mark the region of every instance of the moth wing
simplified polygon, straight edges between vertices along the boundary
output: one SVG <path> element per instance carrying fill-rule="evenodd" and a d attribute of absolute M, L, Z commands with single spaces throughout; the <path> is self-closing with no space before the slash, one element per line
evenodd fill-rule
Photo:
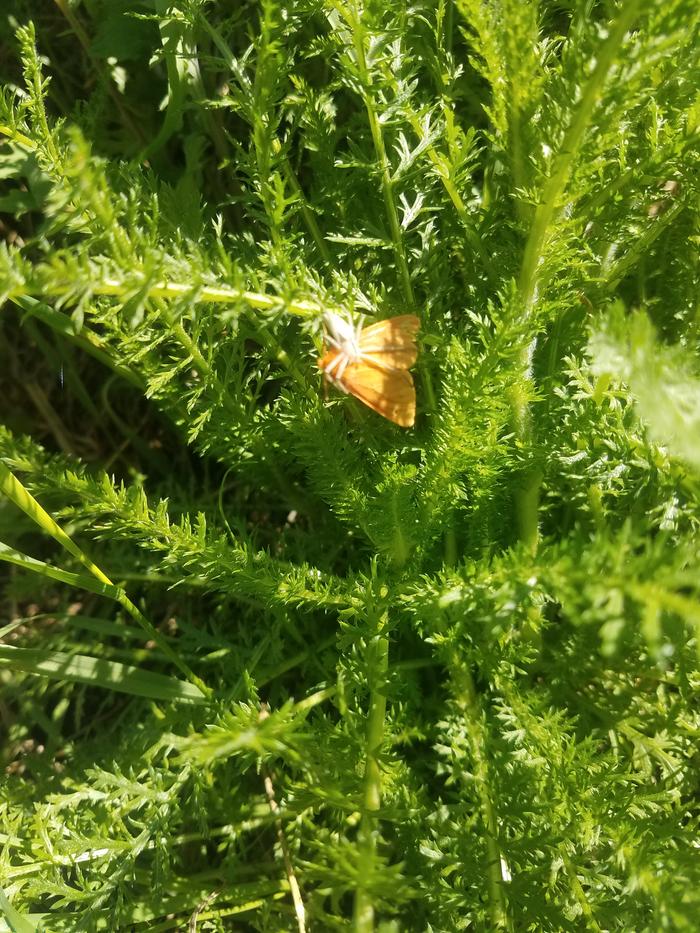
<path fill-rule="evenodd" d="M 415 421 L 416 396 L 412 376 L 404 369 L 386 370 L 361 361 L 347 366 L 341 381 L 345 389 L 370 408 L 397 425 L 404 427 L 412 427 Z"/>
<path fill-rule="evenodd" d="M 404 370 L 409 368 L 415 363 L 417 356 L 415 337 L 420 327 L 420 320 L 414 315 L 403 315 L 377 322 L 362 330 L 358 342 L 360 352 L 367 362 L 386 370 Z"/>
<path fill-rule="evenodd" d="M 417 352 L 415 348 L 412 350 L 403 350 L 389 349 L 378 351 L 363 351 L 362 357 L 364 361 L 373 366 L 388 372 L 396 372 L 405 371 L 414 365 L 417 357 Z"/>
<path fill-rule="evenodd" d="M 397 316 L 379 321 L 363 329 L 360 334 L 359 343 L 362 350 L 367 347 L 389 343 L 395 345 L 406 347 L 412 346 L 415 342 L 415 337 L 420 328 L 420 319 L 415 315 L 410 314 Z"/>

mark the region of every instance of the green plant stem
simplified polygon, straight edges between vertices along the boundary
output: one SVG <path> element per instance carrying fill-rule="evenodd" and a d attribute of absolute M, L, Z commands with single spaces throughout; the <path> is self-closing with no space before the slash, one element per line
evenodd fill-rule
<path fill-rule="evenodd" d="M 62 162 L 58 148 L 48 124 L 44 102 L 44 89 L 42 85 L 42 76 L 35 44 L 35 32 L 33 23 L 30 23 L 20 37 L 20 42 L 23 48 L 25 63 L 24 73 L 26 82 L 32 89 L 31 104 L 33 117 L 40 131 L 40 136 L 52 161 L 58 164 Z M 30 143 L 32 149 L 36 149 L 36 142 Z"/>
<path fill-rule="evenodd" d="M 172 328 L 180 343 L 190 356 L 199 372 L 203 374 L 211 374 L 211 369 L 209 364 L 196 345 L 180 322 L 175 322 L 170 315 L 166 315 L 166 319 Z M 165 310 L 161 305 L 161 311 Z M 216 379 L 218 386 L 220 382 Z"/>
<path fill-rule="evenodd" d="M 282 145 L 276 137 L 272 141 L 272 151 L 280 160 L 280 164 L 287 180 L 298 199 L 302 214 L 322 258 L 326 264 L 330 264 L 332 258 L 323 237 L 312 210 L 309 205 L 296 175 L 287 157 L 282 154 Z M 235 76 L 244 93 L 252 94 L 251 82 L 219 32 L 205 17 L 198 13 L 198 19 L 201 26 L 208 34 L 221 54 L 226 65 Z"/>
<path fill-rule="evenodd" d="M 519 106 L 514 99 L 515 91 L 511 86 L 510 97 L 511 105 L 509 109 L 509 138 L 511 167 L 514 185 L 517 192 L 521 192 L 525 185 L 525 172 L 523 156 L 522 132 Z M 522 197 L 516 194 L 515 205 L 519 220 L 524 221 L 527 215 L 527 206 L 523 204 Z"/>
<path fill-rule="evenodd" d="M 21 133 L 14 127 L 9 125 L 0 123 L 0 135 L 4 136 L 25 148 L 32 151 L 36 148 L 36 144 L 32 139 Z"/>
<path fill-rule="evenodd" d="M 498 844 L 498 826 L 495 808 L 492 801 L 487 751 L 486 732 L 483 722 L 483 715 L 474 686 L 472 678 L 461 657 L 454 657 L 451 662 L 457 707 L 463 711 L 472 757 L 475 786 L 479 797 L 482 819 L 484 826 L 487 857 L 486 873 L 489 895 L 490 930 L 512 930 L 508 914 L 501 865 L 501 856 Z"/>
<path fill-rule="evenodd" d="M 457 213 L 464 230 L 465 236 L 469 245 L 477 254 L 491 285 L 494 289 L 500 280 L 483 244 L 470 219 L 467 208 L 453 180 L 450 164 L 447 158 L 432 145 L 428 145 L 425 151 L 434 167 L 441 182 Z M 424 132 L 418 113 L 411 112 L 407 116 L 418 139 L 423 138 Z"/>
<path fill-rule="evenodd" d="M 282 308 L 289 313 L 304 317 L 319 317 L 325 309 L 322 305 L 311 301 L 281 298 L 276 296 L 228 287 L 200 286 L 194 295 L 193 285 L 171 282 L 160 282 L 148 287 L 147 298 L 177 299 L 189 294 L 193 295 L 193 299 L 202 302 L 229 304 L 241 302 L 259 310 L 270 310 Z M 127 282 L 110 279 L 106 279 L 92 286 L 92 293 L 96 295 L 119 296 L 126 294 L 132 288 Z M 13 289 L 7 297 L 18 304 L 20 299 L 31 294 L 31 289 L 23 290 Z M 50 295 L 59 296 L 69 289 L 64 289 L 56 287 L 49 290 Z"/>
<path fill-rule="evenodd" d="M 415 308 L 415 303 L 396 204 L 394 198 L 390 167 L 379 120 L 371 93 L 372 85 L 371 75 L 367 66 L 365 51 L 365 39 L 361 16 L 354 2 L 351 19 L 351 24 L 359 74 L 362 85 L 363 96 L 374 146 L 380 169 L 383 195 L 397 263 L 400 273 L 404 295 L 410 309 Z"/>
<path fill-rule="evenodd" d="M 490 791 L 491 783 L 489 773 L 487 733 L 483 714 L 470 672 L 461 656 L 454 651 L 448 663 L 452 676 L 455 705 L 463 713 L 473 764 L 474 782 L 478 793 L 484 831 L 487 856 L 486 874 L 489 894 L 489 910 L 492 930 L 512 930 L 508 915 L 501 864 L 501 855 L 498 843 L 498 822 Z M 455 543 L 449 539 L 455 534 L 453 528 L 446 534 L 446 566 L 454 566 L 455 558 L 452 552 Z"/>
<path fill-rule="evenodd" d="M 570 858 L 566 852 L 561 848 L 560 852 L 568 880 L 575 898 L 581 909 L 582 915 L 585 919 L 589 930 L 593 931 L 593 933 L 600 933 L 601 928 L 594 916 L 589 902 L 582 887 Z"/>
<path fill-rule="evenodd" d="M 532 468 L 525 472 L 516 494 L 516 513 L 520 540 L 532 553 L 536 552 L 539 541 L 539 512 L 540 488 L 543 477 L 542 469 Z M 531 425 L 528 429 L 528 437 L 532 434 Z"/>
<path fill-rule="evenodd" d="M 639 11 L 641 0 L 629 0 L 620 13 L 600 51 L 595 68 L 589 79 L 554 162 L 551 174 L 544 185 L 524 249 L 518 284 L 521 305 L 526 318 L 531 318 L 536 300 L 539 272 L 550 231 L 586 131 L 599 100 L 607 75 L 615 60 L 626 33 Z M 524 470 L 516 496 L 516 512 L 520 539 L 533 551 L 537 548 L 539 537 L 539 491 L 542 475 L 538 466 L 534 465 Z M 516 437 L 526 452 L 532 447 L 533 435 L 532 417 L 527 392 L 515 391 L 511 399 Z M 520 367 L 525 385 L 529 387 L 532 383 L 531 363 L 536 349 L 537 337 L 521 353 Z"/>
<path fill-rule="evenodd" d="M 72 323 L 68 317 L 40 303 L 26 291 L 21 295 L 16 288 L 7 298 L 14 303 L 39 317 L 54 329 L 71 338 L 81 347 L 141 388 L 141 384 L 128 370 L 112 362 L 99 345 L 98 339 L 88 331 L 81 337 L 71 333 Z M 215 303 L 246 303 L 259 310 L 270 310 L 283 306 L 287 312 L 301 316 L 320 317 L 324 309 L 316 303 L 302 300 L 286 301 L 265 294 L 227 288 L 220 288 L 203 286 L 196 291 L 197 300 Z M 213 377 L 210 365 L 184 327 L 169 311 L 164 299 L 176 299 L 193 292 L 192 286 L 179 283 L 157 283 L 147 289 L 147 298 L 157 303 L 158 312 L 165 320 L 180 344 L 192 360 L 193 365 L 202 376 Z M 96 283 L 92 290 L 94 295 L 121 296 L 129 291 L 129 284 L 108 279 L 100 283 Z M 283 349 L 278 348 L 277 357 L 281 365 L 288 369 L 305 392 L 311 395 L 307 380 L 302 377 L 295 365 Z M 226 388 L 214 379 L 222 398 L 229 396 Z M 51 297 L 60 297 L 60 288 L 50 290 Z"/>
<path fill-rule="evenodd" d="M 287 181 L 294 192 L 304 220 L 315 243 L 323 262 L 327 265 L 331 264 L 332 258 L 312 210 L 302 189 L 299 181 L 287 158 L 281 156 L 281 166 Z M 281 149 L 279 141 L 275 140 L 276 148 Z"/>
<path fill-rule="evenodd" d="M 375 911 L 371 894 L 364 885 L 362 879 L 373 875 L 378 839 L 378 821 L 375 815 L 380 808 L 382 791 L 380 756 L 384 738 L 386 710 L 387 703 L 385 682 L 388 671 L 389 651 L 389 637 L 386 631 L 387 617 L 385 612 L 377 615 L 374 631 L 368 646 L 368 663 L 373 675 L 370 696 L 366 738 L 366 753 L 364 783 L 363 812 L 359 836 L 360 856 L 358 871 L 360 879 L 355 897 L 354 914 L 354 933 L 371 933 L 374 928 Z"/>
<path fill-rule="evenodd" d="M 620 282 L 639 262 L 641 257 L 649 254 L 651 245 L 661 234 L 664 230 L 674 222 L 687 206 L 684 202 L 678 202 L 669 208 L 663 215 L 652 220 L 648 220 L 648 227 L 620 259 L 613 264 L 607 272 L 603 271 L 601 277 L 604 281 L 604 287 L 607 292 L 612 293 Z"/>
<path fill-rule="evenodd" d="M 274 57 L 272 32 L 274 25 L 274 4 L 263 2 L 259 26 L 259 36 L 257 44 L 257 60 L 252 87 L 252 138 L 255 149 L 260 196 L 267 219 L 270 238 L 277 248 L 282 248 L 283 239 L 275 208 L 275 198 L 270 185 L 270 177 L 272 165 L 273 116 L 270 112 L 268 94 L 270 88 L 274 83 L 274 76 L 270 73 L 274 68 Z"/>
<path fill-rule="evenodd" d="M 626 32 L 637 15 L 642 0 L 630 0 L 621 12 L 608 37 L 600 50 L 595 68 L 586 86 L 572 121 L 565 135 L 553 166 L 552 172 L 544 186 L 524 250 L 519 280 L 519 288 L 525 311 L 529 315 L 535 297 L 539 268 L 553 218 L 574 166 L 575 160 L 589 122 L 598 103 L 608 73 L 614 62 Z"/>

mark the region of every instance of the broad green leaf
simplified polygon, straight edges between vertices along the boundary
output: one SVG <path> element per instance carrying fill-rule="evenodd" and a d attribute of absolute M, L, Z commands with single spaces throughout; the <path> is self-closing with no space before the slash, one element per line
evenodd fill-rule
<path fill-rule="evenodd" d="M 600 322 L 591 335 L 588 347 L 593 372 L 600 377 L 606 376 L 627 383 L 635 402 L 636 409 L 654 441 L 667 447 L 674 455 L 700 470 L 700 377 L 693 355 L 682 347 L 664 344 L 659 340 L 647 315 L 640 310 L 626 317 L 621 306 L 616 304 Z"/>

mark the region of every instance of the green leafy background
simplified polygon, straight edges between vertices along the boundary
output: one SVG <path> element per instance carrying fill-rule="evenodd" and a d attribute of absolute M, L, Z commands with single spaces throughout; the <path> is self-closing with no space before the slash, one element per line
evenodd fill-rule
<path fill-rule="evenodd" d="M 222 0 L 10 0 L 0 14 L 0 484 L 0 717 L 4 778 L 0 785 L 0 908 L 7 930 L 417 930 L 695 930 L 700 912 L 698 841 L 698 632 L 700 625 L 699 129 L 700 13 L 696 0 L 416 0 Z M 322 315 L 327 311 L 377 319 L 413 312 L 420 320 L 416 426 L 405 431 L 321 384 Z"/>

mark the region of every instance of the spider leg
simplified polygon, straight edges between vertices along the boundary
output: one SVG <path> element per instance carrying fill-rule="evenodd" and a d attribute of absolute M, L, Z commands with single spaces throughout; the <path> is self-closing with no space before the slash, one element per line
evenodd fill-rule
<path fill-rule="evenodd" d="M 343 359 L 344 358 L 342 354 L 339 354 L 326 366 L 324 371 L 329 377 L 333 378 L 333 371 L 338 369 Z"/>
<path fill-rule="evenodd" d="M 324 370 L 324 376 L 327 384 L 328 382 L 332 383 L 335 387 L 344 393 L 348 395 L 348 390 L 345 386 L 340 378 L 328 372 L 328 370 Z"/>
<path fill-rule="evenodd" d="M 337 369 L 335 379 L 340 382 L 348 365 L 350 361 L 349 357 L 345 354 L 343 354 L 335 359 L 341 361 Z M 335 363 L 336 361 L 332 361 Z"/>

